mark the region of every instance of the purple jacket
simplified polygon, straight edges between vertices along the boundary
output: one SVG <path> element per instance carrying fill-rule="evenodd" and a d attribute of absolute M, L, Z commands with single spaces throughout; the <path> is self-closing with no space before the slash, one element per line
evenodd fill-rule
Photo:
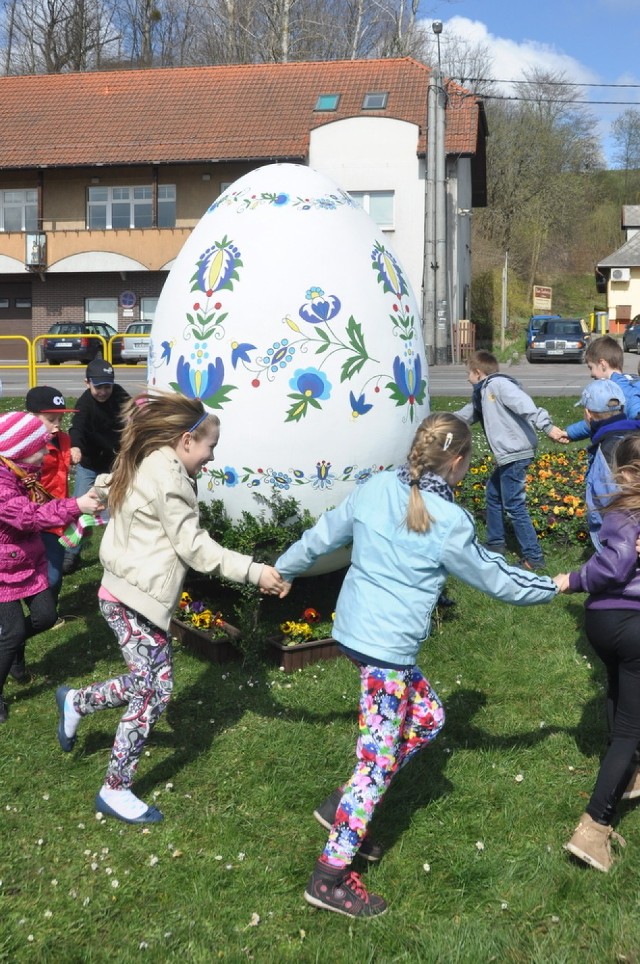
<path fill-rule="evenodd" d="M 44 547 L 39 532 L 58 526 L 66 526 L 81 515 L 76 499 L 66 498 L 39 505 L 30 501 L 24 484 L 14 473 L 0 464 L 0 602 L 22 599 L 42 591 L 48 587 L 47 564 Z"/>
<path fill-rule="evenodd" d="M 570 592 L 586 592 L 590 594 L 585 603 L 585 608 L 604 609 L 640 609 L 640 566 L 636 548 L 636 541 L 640 532 L 640 518 L 635 515 L 615 510 L 603 514 L 603 523 L 598 535 L 602 546 L 580 569 L 569 574 Z"/>

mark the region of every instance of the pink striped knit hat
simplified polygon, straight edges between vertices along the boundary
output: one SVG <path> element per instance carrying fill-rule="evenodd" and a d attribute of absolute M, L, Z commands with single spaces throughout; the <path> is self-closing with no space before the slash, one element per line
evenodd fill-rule
<path fill-rule="evenodd" d="M 15 461 L 19 461 L 34 454 L 44 447 L 49 434 L 43 422 L 33 414 L 22 412 L 9 412 L 0 415 L 0 455 Z"/>

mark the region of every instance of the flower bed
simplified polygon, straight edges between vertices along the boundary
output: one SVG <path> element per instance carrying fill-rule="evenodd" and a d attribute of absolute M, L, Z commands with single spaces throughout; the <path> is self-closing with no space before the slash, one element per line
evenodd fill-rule
<path fill-rule="evenodd" d="M 589 537 L 585 522 L 586 510 L 584 501 L 587 464 L 587 452 L 583 447 L 543 453 L 532 462 L 526 481 L 527 504 L 532 521 L 540 539 L 552 540 L 561 545 L 586 543 Z M 490 454 L 472 463 L 469 473 L 456 489 L 456 501 L 469 510 L 476 519 L 484 519 L 486 506 L 485 497 L 485 488 L 488 477 L 494 469 L 495 464 Z"/>
<path fill-rule="evenodd" d="M 286 672 L 294 672 L 321 660 L 332 659 L 340 655 L 337 642 L 331 637 L 312 640 L 304 643 L 290 644 L 284 643 L 281 636 L 271 640 L 271 648 L 279 666 Z"/>
<path fill-rule="evenodd" d="M 214 663 L 223 663 L 239 659 L 241 654 L 236 644 L 240 637 L 240 631 L 234 626 L 223 619 L 220 612 L 214 612 L 201 601 L 194 601 L 188 592 L 183 592 L 178 609 L 170 624 L 172 634 L 184 645 L 198 655 Z"/>
<path fill-rule="evenodd" d="M 281 635 L 273 638 L 270 642 L 280 666 L 287 672 L 295 671 L 320 660 L 336 658 L 339 654 L 338 645 L 331 635 L 333 623 L 333 619 L 323 621 L 318 611 L 310 607 L 304 610 L 299 620 L 287 620 L 280 624 Z"/>

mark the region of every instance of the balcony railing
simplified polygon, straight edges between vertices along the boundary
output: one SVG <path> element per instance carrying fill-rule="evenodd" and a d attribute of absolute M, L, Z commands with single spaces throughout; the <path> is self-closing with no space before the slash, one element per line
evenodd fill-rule
<path fill-rule="evenodd" d="M 175 258 L 189 236 L 197 221 L 179 227 L 105 230 L 90 230 L 83 225 L 43 219 L 44 230 L 37 232 L 0 232 L 0 256 L 4 256 L 4 269 L 0 268 L 0 274 L 14 274 L 20 270 L 19 265 L 31 270 L 45 271 L 69 259 L 89 253 L 93 254 L 102 252 L 112 259 L 114 255 L 121 255 L 143 270 L 155 271 L 160 270 Z M 69 271 L 80 270 L 70 263 Z"/>

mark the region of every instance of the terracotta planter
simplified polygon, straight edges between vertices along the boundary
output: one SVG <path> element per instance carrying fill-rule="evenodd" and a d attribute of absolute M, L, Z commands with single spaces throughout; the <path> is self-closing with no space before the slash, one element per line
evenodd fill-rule
<path fill-rule="evenodd" d="M 282 642 L 280 637 L 270 640 L 271 647 L 278 664 L 287 672 L 292 672 L 305 667 L 321 660 L 332 659 L 340 655 L 337 642 L 331 637 L 293 645 L 287 645 Z"/>
<path fill-rule="evenodd" d="M 203 658 L 215 663 L 223 663 L 241 659 L 241 654 L 233 643 L 240 637 L 240 631 L 235 627 L 225 622 L 224 627 L 225 635 L 214 637 L 205 631 L 173 618 L 170 624 L 171 633 L 186 647 Z"/>

